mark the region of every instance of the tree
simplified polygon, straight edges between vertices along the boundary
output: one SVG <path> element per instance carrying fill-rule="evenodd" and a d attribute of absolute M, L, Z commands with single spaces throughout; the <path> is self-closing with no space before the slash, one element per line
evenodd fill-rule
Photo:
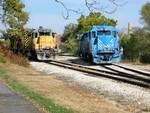
<path fill-rule="evenodd" d="M 122 28 L 116 30 L 118 30 L 118 34 L 119 38 L 121 38 L 125 35 L 126 35 L 128 30 L 126 30 L 128 29 L 124 27 Z"/>
<path fill-rule="evenodd" d="M 112 26 L 116 27 L 115 26 L 117 25 L 117 21 L 116 21 L 112 19 L 107 18 L 104 16 L 102 16 L 100 12 L 96 13 L 97 12 L 92 12 L 87 16 L 81 15 L 81 16 L 78 20 L 78 27 L 77 32 L 78 30 L 79 34 L 81 34 L 86 31 L 90 29 L 90 27 L 91 29 L 93 25 L 100 25 L 104 24 Z"/>
<path fill-rule="evenodd" d="M 121 39 L 121 44 L 124 48 L 124 53 L 123 58 L 126 59 L 130 60 L 131 61 L 139 61 L 145 63 L 150 63 L 150 34 L 148 31 L 149 29 L 150 31 L 150 3 L 146 3 L 142 8 L 140 12 L 141 16 L 141 18 L 140 18 L 146 26 L 143 28 L 134 28 L 133 34 L 129 35 L 124 35 Z"/>
<path fill-rule="evenodd" d="M 27 16 L 30 14 L 24 11 L 23 12 L 23 8 L 25 7 L 25 4 L 22 3 L 21 0 L 2 0 L 2 8 L 3 12 L 2 17 L 2 22 L 9 28 L 5 31 L 7 32 L 3 32 L 3 35 L 12 40 L 14 40 L 18 38 L 21 38 L 23 34 L 24 30 L 24 26 L 27 22 L 29 17 Z"/>
<path fill-rule="evenodd" d="M 125 5 L 125 3 L 126 5 L 128 1 L 124 2 L 121 3 L 123 4 L 119 4 L 118 5 L 117 0 L 108 0 L 106 1 L 113 4 L 111 5 L 115 5 L 115 8 L 111 10 L 113 11 L 107 11 L 107 9 L 109 6 L 110 5 L 104 6 L 105 5 L 100 2 L 103 0 L 83 0 L 86 2 L 82 5 L 84 6 L 85 5 L 90 12 L 93 12 L 98 11 L 98 12 L 111 14 L 115 12 L 116 11 L 118 6 L 120 6 L 120 7 Z M 77 10 L 68 8 L 62 1 L 63 0 L 55 0 L 55 2 L 59 3 L 63 6 L 67 13 L 67 16 L 64 16 L 63 14 L 64 19 L 68 19 L 69 17 L 69 13 L 71 12 L 80 13 L 78 14 L 83 14 L 84 11 L 80 10 L 80 8 Z"/>
<path fill-rule="evenodd" d="M 77 24 L 69 23 L 71 24 L 66 25 L 65 28 L 64 32 L 61 38 L 61 41 L 65 44 L 60 45 L 60 49 L 61 48 L 63 52 L 68 53 L 78 54 L 79 41 L 78 38 L 78 32 L 76 31 L 77 27 Z"/>
<path fill-rule="evenodd" d="M 69 25 L 68 23 L 65 27 L 64 32 L 61 38 L 61 41 L 67 43 L 68 43 L 69 40 L 76 40 L 77 38 L 77 34 L 79 33 L 76 32 L 77 26 L 77 24 L 71 23 Z"/>
<path fill-rule="evenodd" d="M 123 58 L 126 59 L 130 60 L 131 61 L 140 61 L 146 63 L 150 63 L 150 37 L 149 39 L 150 35 L 146 30 L 142 28 L 143 29 L 139 28 L 135 28 L 133 34 L 129 35 L 128 34 L 123 36 L 121 39 L 121 46 L 125 47 L 124 48 L 124 53 Z"/>
<path fill-rule="evenodd" d="M 145 26 L 149 28 L 150 31 L 150 3 L 146 3 L 145 6 L 144 4 L 140 12 L 141 16 L 141 20 L 147 25 Z"/>

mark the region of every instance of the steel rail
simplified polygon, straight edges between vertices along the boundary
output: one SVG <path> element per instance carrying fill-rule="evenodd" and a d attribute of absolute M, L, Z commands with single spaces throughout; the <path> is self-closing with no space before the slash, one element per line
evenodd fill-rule
<path fill-rule="evenodd" d="M 149 76 L 150 78 L 150 73 L 138 70 L 132 68 L 128 68 L 124 66 L 122 66 L 118 64 L 111 64 L 113 65 L 127 70 L 140 74 L 147 76 Z"/>
<path fill-rule="evenodd" d="M 63 67 L 66 68 L 71 69 L 82 72 L 94 75 L 98 75 L 103 77 L 108 78 L 115 80 L 121 81 L 126 83 L 130 83 L 131 84 L 136 85 L 147 88 L 150 88 L 150 79 L 147 79 L 142 77 L 131 75 L 133 76 L 126 74 L 128 75 L 123 74 L 122 76 L 121 73 L 118 73 L 106 71 L 98 69 L 91 68 L 79 65 L 77 65 L 69 63 L 57 61 L 52 61 L 48 63 L 50 64 Z"/>
<path fill-rule="evenodd" d="M 139 80 L 145 82 L 150 83 L 150 78 L 146 78 L 138 76 L 137 76 L 130 74 L 119 71 L 109 68 L 106 69 L 108 69 L 114 71 L 112 72 L 104 70 L 96 69 L 83 66 L 70 63 L 63 62 L 57 61 L 54 62 L 61 63 L 67 65 L 75 66 L 87 69 L 94 71 L 98 71 L 104 73 L 111 74 L 119 76 L 123 77 L 122 76 L 129 78 L 136 79 L 134 80 Z M 106 68 L 105 66 L 102 67 Z"/>

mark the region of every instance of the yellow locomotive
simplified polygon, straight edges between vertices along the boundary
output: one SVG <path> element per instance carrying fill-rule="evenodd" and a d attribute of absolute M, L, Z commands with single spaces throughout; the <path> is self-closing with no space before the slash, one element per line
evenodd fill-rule
<path fill-rule="evenodd" d="M 55 35 L 56 33 L 51 29 L 46 29 L 41 26 L 37 29 L 31 29 L 30 32 L 25 32 L 25 37 L 22 39 L 20 39 L 14 42 L 11 42 L 11 48 L 13 48 L 13 51 L 16 52 L 20 52 L 25 56 L 26 56 L 38 59 L 39 60 L 50 60 L 55 59 L 58 55 L 59 49 L 57 47 L 55 39 Z"/>

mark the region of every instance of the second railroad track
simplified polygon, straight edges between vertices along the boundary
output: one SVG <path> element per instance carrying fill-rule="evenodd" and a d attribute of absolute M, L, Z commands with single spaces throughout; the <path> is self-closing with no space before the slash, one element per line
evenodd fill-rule
<path fill-rule="evenodd" d="M 141 71 L 124 67 L 120 65 L 115 64 L 111 65 L 114 66 L 125 69 L 129 71 L 133 72 L 135 73 L 129 73 L 121 71 L 119 71 L 116 69 L 110 67 L 112 66 L 108 65 L 109 66 L 105 65 L 101 65 L 99 66 L 107 69 L 109 70 L 104 70 L 100 68 L 98 69 L 92 68 L 94 67 L 89 67 L 81 65 L 73 64 L 74 63 L 69 63 L 61 61 L 50 61 L 52 62 L 47 62 L 50 64 L 66 68 L 82 72 L 87 73 L 91 75 L 94 75 L 102 77 L 111 79 L 127 83 L 134 85 L 135 85 L 146 88 L 150 88 L 150 73 L 148 73 Z"/>

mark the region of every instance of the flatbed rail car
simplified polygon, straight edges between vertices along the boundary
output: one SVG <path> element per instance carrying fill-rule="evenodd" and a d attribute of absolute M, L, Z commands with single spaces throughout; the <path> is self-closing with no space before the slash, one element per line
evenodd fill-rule
<path fill-rule="evenodd" d="M 40 60 L 52 60 L 57 58 L 59 52 L 59 48 L 58 50 L 55 39 L 55 34 L 56 34 L 53 30 L 49 29 L 46 29 L 40 26 L 38 29 L 32 29 L 28 32 L 25 32 L 25 35 L 23 39 L 19 39 L 13 42 L 11 42 L 11 47 L 12 51 L 16 52 L 20 52 L 25 56 L 34 58 Z"/>
<path fill-rule="evenodd" d="M 91 61 L 97 64 L 107 64 L 116 63 L 120 62 L 121 56 L 123 53 L 123 48 L 120 48 L 119 45 L 119 39 L 117 34 L 118 34 L 117 30 L 112 26 L 106 26 L 105 24 L 103 25 L 94 25 L 93 28 L 92 28 L 80 35 L 80 40 L 79 38 L 80 43 L 79 52 L 79 56 L 83 58 L 83 60 L 87 61 Z"/>

